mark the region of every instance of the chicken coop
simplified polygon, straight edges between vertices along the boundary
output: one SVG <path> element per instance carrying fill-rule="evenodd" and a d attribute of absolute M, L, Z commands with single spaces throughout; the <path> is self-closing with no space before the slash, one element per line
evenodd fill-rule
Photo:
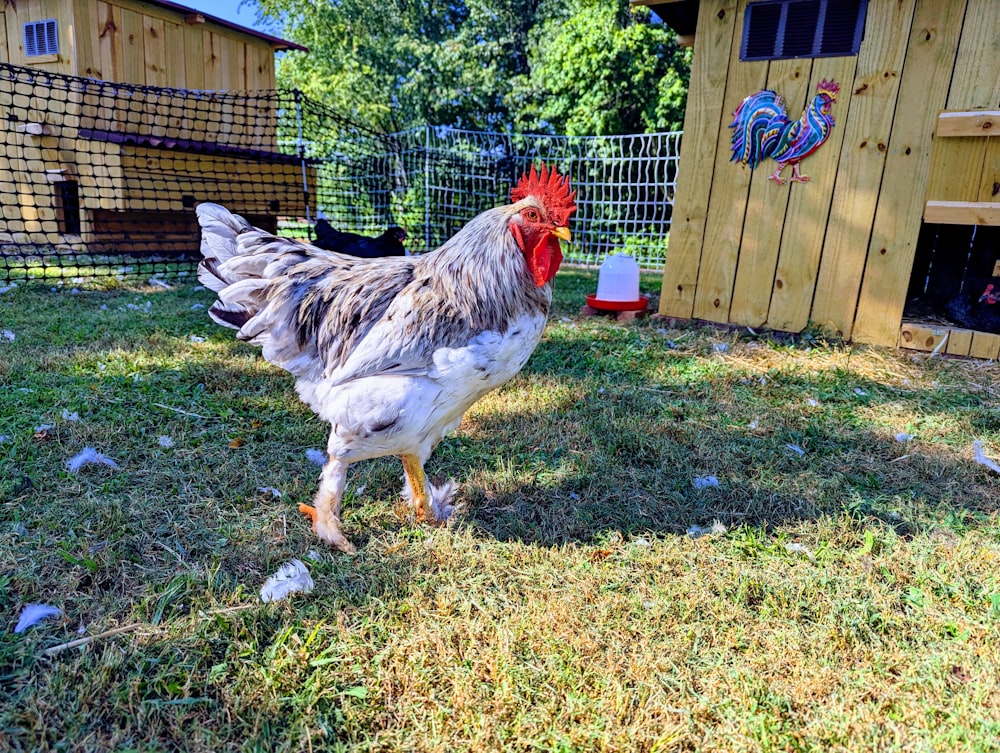
<path fill-rule="evenodd" d="M 176 3 L 148 0 L 6 0 L 0 10 L 0 127 L 0 246 L 47 254 L 64 252 L 179 255 L 198 253 L 198 231 L 193 206 L 206 199 L 223 202 L 261 227 L 275 229 L 279 215 L 302 216 L 316 174 L 291 150 L 279 148 L 279 101 L 275 96 L 274 54 L 279 50 L 305 50 L 301 46 L 224 21 Z"/>
<path fill-rule="evenodd" d="M 995 359 L 1000 352 L 1000 140 L 1000 44 L 1000 1 L 986 0 L 632 0 L 650 7 L 694 49 L 670 243 L 666 255 L 660 314 L 793 332 L 813 326 L 855 341 Z M 782 163 L 766 160 L 751 170 L 732 145 L 737 120 L 751 124 L 746 150 L 768 152 L 779 138 L 814 140 L 801 164 L 788 157 L 783 176 L 771 179 Z M 778 94 L 788 119 L 772 118 L 774 107 L 735 114 L 745 99 L 766 90 Z M 823 127 L 823 106 L 834 123 Z M 793 169 L 812 180 L 795 181 Z"/>

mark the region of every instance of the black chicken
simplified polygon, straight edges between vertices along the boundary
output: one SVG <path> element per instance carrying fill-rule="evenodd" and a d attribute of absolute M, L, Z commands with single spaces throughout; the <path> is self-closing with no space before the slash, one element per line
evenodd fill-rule
<path fill-rule="evenodd" d="M 407 236 L 406 232 L 403 228 L 396 226 L 391 227 L 378 237 L 372 237 L 336 230 L 326 219 L 319 219 L 315 225 L 316 238 L 311 244 L 323 249 L 343 253 L 362 258 L 375 258 L 406 255 L 403 243 Z"/>

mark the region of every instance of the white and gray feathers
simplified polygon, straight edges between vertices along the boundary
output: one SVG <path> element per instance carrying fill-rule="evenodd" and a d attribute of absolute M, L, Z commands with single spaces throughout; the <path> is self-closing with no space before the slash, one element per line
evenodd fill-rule
<path fill-rule="evenodd" d="M 413 374 L 432 369 L 436 349 L 462 347 L 481 332 L 504 333 L 524 316 L 546 315 L 551 299 L 551 286 L 536 287 L 508 227 L 509 219 L 533 197 L 516 204 L 492 209 L 477 216 L 441 248 L 424 256 L 362 259 L 320 249 L 305 243 L 281 238 L 252 227 L 243 218 L 216 204 L 204 203 L 196 209 L 203 232 L 199 281 L 219 296 L 208 312 L 217 323 L 239 330 L 239 338 L 262 346 L 265 359 L 302 378 L 322 379 L 330 385 L 378 374 Z"/>

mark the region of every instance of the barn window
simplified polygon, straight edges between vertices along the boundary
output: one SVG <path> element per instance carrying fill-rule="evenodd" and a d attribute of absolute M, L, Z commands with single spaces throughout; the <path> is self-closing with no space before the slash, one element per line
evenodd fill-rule
<path fill-rule="evenodd" d="M 744 23 L 740 60 L 767 60 L 812 57 L 848 56 L 858 54 L 862 37 L 868 0 L 761 0 L 747 5 Z"/>
<path fill-rule="evenodd" d="M 25 57 L 34 57 L 59 53 L 57 22 L 54 18 L 40 21 L 25 23 L 23 27 Z"/>

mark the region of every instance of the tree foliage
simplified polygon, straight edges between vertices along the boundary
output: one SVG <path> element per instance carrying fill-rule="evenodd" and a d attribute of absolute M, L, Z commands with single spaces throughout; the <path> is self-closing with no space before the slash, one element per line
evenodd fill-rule
<path fill-rule="evenodd" d="M 594 134 L 661 130 L 680 126 L 688 73 L 688 55 L 677 47 L 675 34 L 662 24 L 653 23 L 647 9 L 630 10 L 628 0 L 380 0 L 256 0 L 262 14 L 281 23 L 281 35 L 309 47 L 309 53 L 291 52 L 279 61 L 278 74 L 281 85 L 298 88 L 351 117 L 394 130 L 430 123 L 464 128 Z"/>

